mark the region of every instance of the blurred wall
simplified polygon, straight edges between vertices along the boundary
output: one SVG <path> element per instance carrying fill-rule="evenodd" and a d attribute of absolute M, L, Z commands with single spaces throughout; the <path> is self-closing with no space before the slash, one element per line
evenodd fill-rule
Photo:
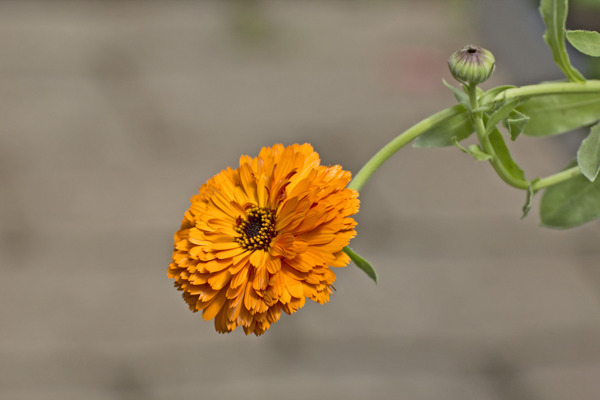
<path fill-rule="evenodd" d="M 526 220 L 519 220 L 524 195 L 503 185 L 486 164 L 477 163 L 455 149 L 404 149 L 377 172 L 361 194 L 358 237 L 351 244 L 377 267 L 381 279 L 377 287 L 352 265 L 337 271 L 336 292 L 327 306 L 308 304 L 294 316 L 285 316 L 259 339 L 237 332 L 221 336 L 199 315 L 191 314 L 165 274 L 172 250 L 172 237 L 197 187 L 220 170 L 236 164 L 241 154 L 256 155 L 261 147 L 275 143 L 312 142 L 325 164 L 340 164 L 355 173 L 384 143 L 419 120 L 455 102 L 440 80 L 452 81 L 445 67 L 448 54 L 470 42 L 495 50 L 504 38 L 484 33 L 486 24 L 472 23 L 476 10 L 470 2 L 417 1 L 1 1 L 0 6 L 0 358 L 0 399 L 147 399 L 243 397 L 247 399 L 305 398 L 463 400 L 596 399 L 600 388 L 600 324 L 597 223 L 573 231 L 557 232 L 539 228 L 535 212 Z M 570 157 L 557 143 L 524 139 L 513 151 L 525 168 L 540 176 L 564 165 Z M 498 70 L 487 86 L 544 79 L 542 74 L 521 75 L 510 55 L 498 47 Z M 541 43 L 541 36 L 528 37 L 532 18 L 518 13 L 509 26 L 526 54 L 529 42 Z"/>

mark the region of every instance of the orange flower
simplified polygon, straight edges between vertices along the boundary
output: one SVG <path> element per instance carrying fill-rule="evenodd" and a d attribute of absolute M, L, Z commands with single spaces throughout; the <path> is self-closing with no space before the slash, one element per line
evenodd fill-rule
<path fill-rule="evenodd" d="M 215 328 L 219 333 L 230 332 L 241 325 L 246 334 L 260 335 L 279 319 L 282 310 L 289 315 L 303 306 L 307 298 L 322 304 L 328 301 L 336 277 L 329 267 L 345 267 L 350 259 L 342 250 L 355 235 L 356 222 L 350 217 L 359 210 L 358 192 L 345 188 L 352 175 L 338 166 L 321 166 L 319 157 L 310 144 L 284 146 L 279 144 L 269 148 L 263 148 L 258 157 L 241 156 L 239 169 L 224 169 L 201 187 L 198 194 L 192 197 L 191 206 L 184 216 L 180 230 L 174 235 L 175 245 L 173 257 L 168 272 L 193 312 L 203 310 L 203 319 L 214 319 Z"/>

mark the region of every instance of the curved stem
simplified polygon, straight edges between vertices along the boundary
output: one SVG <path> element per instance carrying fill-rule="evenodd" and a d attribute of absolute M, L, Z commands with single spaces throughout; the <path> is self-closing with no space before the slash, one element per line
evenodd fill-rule
<path fill-rule="evenodd" d="M 574 94 L 579 93 L 600 93 L 600 80 L 589 80 L 585 82 L 551 82 L 525 86 L 508 89 L 497 95 L 494 101 L 510 100 L 516 98 L 522 98 L 542 95 L 561 94 L 570 93 Z"/>
<path fill-rule="evenodd" d="M 349 184 L 348 188 L 360 191 L 369 179 L 381 165 L 400 149 L 420 135 L 439 124 L 443 123 L 447 119 L 465 110 L 455 106 L 443 110 L 421 121 L 398 136 L 380 150 L 362 167 Z M 516 98 L 524 98 L 536 96 L 566 93 L 600 93 L 600 80 L 589 80 L 585 82 L 550 82 L 508 89 L 496 96 L 493 101 L 505 101 Z M 485 134 L 485 125 L 483 121 L 481 111 L 475 111 L 474 116 L 474 127 L 484 151 L 492 156 L 491 164 L 501 178 L 509 185 L 519 189 L 528 190 L 531 182 L 516 178 L 510 174 L 506 168 L 499 160 L 489 140 Z M 553 185 L 576 176 L 582 173 L 577 166 L 531 183 L 531 188 L 536 191 Z M 477 100 L 475 88 L 473 88 L 470 97 L 472 109 L 477 110 L 479 105 Z"/>
<path fill-rule="evenodd" d="M 360 191 L 367 181 L 383 163 L 389 159 L 393 154 L 420 135 L 449 118 L 463 112 L 464 108 L 455 106 L 443 110 L 423 120 L 410 128 L 398 136 L 386 145 L 380 150 L 362 167 L 349 184 L 348 188 Z"/>

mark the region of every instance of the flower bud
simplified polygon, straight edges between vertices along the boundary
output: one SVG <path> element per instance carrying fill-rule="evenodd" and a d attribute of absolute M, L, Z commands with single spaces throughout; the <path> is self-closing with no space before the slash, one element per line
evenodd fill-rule
<path fill-rule="evenodd" d="M 480 47 L 472 45 L 468 45 L 452 54 L 448 62 L 450 70 L 454 78 L 463 83 L 468 84 L 477 84 L 483 82 L 489 78 L 493 72 L 495 67 L 495 60 L 493 54 L 489 51 Z"/>

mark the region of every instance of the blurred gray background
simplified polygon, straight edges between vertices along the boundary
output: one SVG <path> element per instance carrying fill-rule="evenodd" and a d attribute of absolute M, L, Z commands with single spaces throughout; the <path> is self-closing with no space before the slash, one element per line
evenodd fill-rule
<path fill-rule="evenodd" d="M 190 312 L 166 274 L 173 238 L 191 197 L 202 183 L 228 165 L 235 167 L 241 154 L 256 155 L 263 145 L 312 142 L 325 164 L 341 164 L 355 173 L 386 142 L 419 120 L 455 102 L 441 82 L 449 54 L 466 44 L 480 44 L 496 53 L 497 71 L 485 88 L 512 83 L 525 84 L 561 77 L 541 39 L 542 29 L 534 1 L 256 1 L 13 1 L 0 2 L 0 400 L 141 399 L 316 399 L 523 400 L 598 399 L 600 386 L 600 258 L 598 222 L 565 232 L 540 228 L 535 207 L 528 219 L 519 220 L 524 194 L 503 184 L 486 163 L 478 163 L 455 149 L 404 149 L 384 166 L 364 188 L 355 249 L 374 263 L 381 280 L 376 286 L 355 266 L 337 270 L 336 292 L 328 305 L 308 304 L 292 317 L 285 316 L 262 337 L 215 333 L 212 323 Z M 512 151 L 531 177 L 552 173 L 572 159 L 576 148 L 567 141 L 521 138 Z"/>

